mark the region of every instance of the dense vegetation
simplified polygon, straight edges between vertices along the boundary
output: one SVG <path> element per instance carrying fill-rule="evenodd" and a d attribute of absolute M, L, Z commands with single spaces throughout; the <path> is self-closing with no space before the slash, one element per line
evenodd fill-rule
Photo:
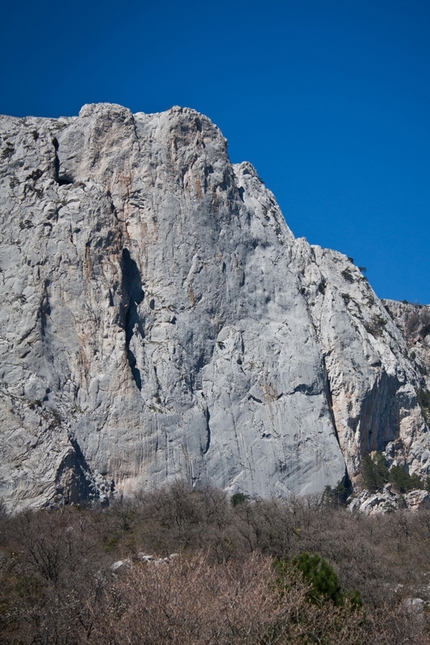
<path fill-rule="evenodd" d="M 412 598 L 429 599 L 430 550 L 430 512 L 413 513 L 402 511 L 372 518 L 350 512 L 327 496 L 285 501 L 250 499 L 241 494 L 229 501 L 223 492 L 214 489 L 192 490 L 181 482 L 159 491 L 142 494 L 103 510 L 72 507 L 48 511 L 24 512 L 14 516 L 0 515 L 0 641 L 7 644 L 70 645 L 74 644 L 119 645 L 125 643 L 140 645 L 261 645 L 318 643 L 328 645 L 428 643 L 430 638 L 428 614 Z M 180 555 L 165 563 L 143 562 L 142 553 L 164 558 L 176 552 Z M 112 563 L 128 557 L 130 564 L 112 571 Z"/>
<path fill-rule="evenodd" d="M 386 483 L 391 483 L 395 492 L 402 494 L 415 490 L 425 490 L 430 491 L 430 477 L 427 477 L 425 481 L 421 480 L 417 474 L 410 475 L 401 465 L 394 465 L 389 470 L 383 452 L 378 451 L 372 456 L 369 454 L 364 455 L 362 459 L 362 469 L 363 483 L 365 488 L 372 493 L 382 490 Z"/>

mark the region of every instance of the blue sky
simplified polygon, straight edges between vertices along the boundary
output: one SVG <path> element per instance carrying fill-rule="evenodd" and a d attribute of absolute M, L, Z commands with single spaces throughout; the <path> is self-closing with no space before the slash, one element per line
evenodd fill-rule
<path fill-rule="evenodd" d="M 367 269 L 367 275 L 378 296 L 430 304 L 429 238 L 430 232 L 430 0 L 219 0 L 215 3 L 190 1 L 82 0 L 66 3 L 50 0 L 15 2 L 3 0 L 0 30 L 0 113 L 21 116 L 76 115 L 83 103 L 105 101 L 120 103 L 135 111 L 156 112 L 177 105 L 192 107 L 211 117 L 228 139 L 232 162 L 251 161 L 268 187 L 273 191 L 295 236 L 305 236 L 310 242 L 342 251 Z"/>

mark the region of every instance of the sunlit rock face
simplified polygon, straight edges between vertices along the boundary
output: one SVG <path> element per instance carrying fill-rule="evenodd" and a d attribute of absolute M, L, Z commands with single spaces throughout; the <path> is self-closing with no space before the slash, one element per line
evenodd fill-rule
<path fill-rule="evenodd" d="M 0 316 L 1 494 L 9 507 L 93 500 L 107 501 L 110 495 L 156 486 L 183 477 L 197 486 L 208 482 L 228 490 L 267 497 L 318 492 L 347 476 L 357 482 L 361 453 L 386 448 L 391 460 L 407 464 L 412 472 L 427 473 L 429 458 L 427 429 L 416 398 L 421 378 L 407 357 L 405 340 L 359 270 L 343 255 L 294 239 L 273 196 L 249 163 L 230 164 L 225 138 L 209 119 L 194 111 L 176 107 L 160 114 L 134 114 L 119 105 L 85 105 L 77 118 L 0 118 L 0 188 L 1 210 L 0 269 L 1 311 Z"/>
<path fill-rule="evenodd" d="M 413 304 L 406 301 L 400 302 L 389 300 L 382 300 L 383 304 L 405 338 L 408 349 L 408 356 L 417 369 L 421 377 L 422 386 L 430 391 L 430 305 Z"/>

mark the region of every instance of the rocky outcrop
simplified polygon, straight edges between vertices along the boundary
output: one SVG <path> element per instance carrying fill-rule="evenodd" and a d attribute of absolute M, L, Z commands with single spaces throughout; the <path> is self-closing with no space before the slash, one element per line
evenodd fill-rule
<path fill-rule="evenodd" d="M 406 340 L 408 351 L 408 356 L 414 365 L 421 377 L 421 384 L 425 389 L 430 390 L 430 305 L 413 304 L 406 301 L 400 302 L 389 300 L 382 300 L 383 304 Z"/>
<path fill-rule="evenodd" d="M 383 489 L 375 493 L 371 493 L 366 490 L 361 491 L 358 495 L 349 500 L 348 507 L 351 512 L 360 512 L 366 515 L 376 515 L 399 510 L 417 511 L 422 510 L 430 510 L 430 495 L 428 491 L 422 490 L 413 490 L 402 495 L 393 490 L 391 485 L 387 484 Z"/>
<path fill-rule="evenodd" d="M 85 105 L 78 117 L 57 119 L 1 117 L 0 180 L 1 214 L 0 265 L 1 318 L 0 395 L 2 410 L 0 493 L 10 506 L 96 499 L 107 500 L 113 490 L 126 493 L 184 476 L 195 485 L 208 481 L 231 492 L 283 496 L 320 491 L 346 477 L 358 482 L 361 454 L 381 448 L 411 471 L 426 475 L 430 458 L 428 432 L 417 398 L 421 376 L 408 358 L 405 340 L 357 267 L 346 256 L 294 239 L 274 199 L 249 163 L 230 164 L 225 138 L 209 119 L 193 111 L 176 107 L 161 114 L 135 114 L 115 104 Z"/>

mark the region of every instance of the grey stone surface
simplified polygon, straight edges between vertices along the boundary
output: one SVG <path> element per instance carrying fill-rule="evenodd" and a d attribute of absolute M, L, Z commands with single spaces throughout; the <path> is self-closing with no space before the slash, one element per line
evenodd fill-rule
<path fill-rule="evenodd" d="M 411 511 L 430 510 L 430 495 L 428 491 L 422 490 L 413 490 L 402 495 L 394 491 L 391 485 L 387 484 L 382 490 L 372 494 L 368 491 L 364 490 L 360 492 L 357 496 L 350 500 L 348 506 L 349 510 L 353 512 L 360 512 L 366 515 L 376 515 L 395 511 L 399 509 Z"/>
<path fill-rule="evenodd" d="M 421 385 L 423 389 L 430 390 L 430 305 L 413 304 L 406 301 L 400 302 L 389 300 L 382 300 L 383 304 L 404 337 L 405 337 L 408 349 L 408 356 L 415 366 L 421 376 Z"/>
<path fill-rule="evenodd" d="M 406 342 L 358 269 L 344 256 L 293 238 L 274 198 L 249 163 L 231 165 L 225 139 L 210 120 L 192 110 L 175 107 L 161 114 L 134 114 L 119 105 L 85 105 L 77 118 L 0 118 L 0 295 L 0 398 L 2 409 L 0 493 L 11 508 L 60 501 L 107 500 L 113 489 L 123 494 L 183 477 L 197 485 L 208 481 L 227 490 L 263 496 L 313 493 L 335 485 L 346 473 L 357 482 L 361 452 L 388 447 L 392 460 L 407 464 L 411 472 L 427 473 L 430 453 L 427 429 L 415 394 L 420 378 L 406 354 Z"/>

